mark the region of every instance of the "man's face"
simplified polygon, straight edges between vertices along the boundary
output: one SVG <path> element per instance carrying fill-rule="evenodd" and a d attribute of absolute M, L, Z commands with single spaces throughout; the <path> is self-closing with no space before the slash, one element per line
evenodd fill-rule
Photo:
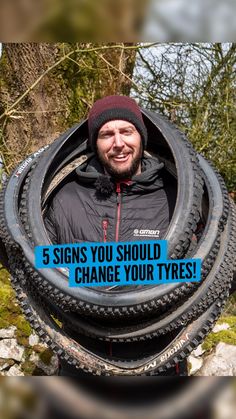
<path fill-rule="evenodd" d="M 122 120 L 115 120 L 105 123 L 99 130 L 97 142 L 97 148 L 98 158 L 105 168 L 107 172 L 117 179 L 131 178 L 133 175 L 141 173 L 142 142 L 141 137 L 135 126 L 130 122 Z"/>

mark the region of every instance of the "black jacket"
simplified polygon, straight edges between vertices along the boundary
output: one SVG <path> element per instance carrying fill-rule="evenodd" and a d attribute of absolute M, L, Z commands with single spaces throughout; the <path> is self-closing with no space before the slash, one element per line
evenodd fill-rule
<path fill-rule="evenodd" d="M 117 241 L 157 240 L 163 238 L 168 228 L 174 209 L 176 198 L 176 183 L 173 178 L 169 176 L 158 159 L 152 157 L 142 158 L 142 171 L 140 175 L 133 176 L 131 180 L 126 182 L 116 183 L 109 177 L 105 175 L 103 169 L 95 157 L 78 168 L 72 180 L 63 185 L 53 198 L 45 218 L 45 224 L 52 242 L 56 244 L 85 242 L 92 241 L 96 242 Z M 60 375 L 76 377 L 88 375 L 77 370 L 61 359 Z M 84 343 L 88 338 L 79 334 L 64 324 L 64 330 L 76 340 Z M 104 350 L 104 342 L 94 339 L 92 344 L 96 351 Z M 185 360 L 180 364 L 181 370 L 181 375 L 187 375 L 187 364 Z M 171 368 L 163 375 L 176 375 L 176 368 Z M 127 356 L 127 348 L 125 348 L 125 356 Z M 165 337 L 160 337 L 161 343 Z"/>
<path fill-rule="evenodd" d="M 77 169 L 73 179 L 61 187 L 54 197 L 45 218 L 45 224 L 52 243 L 57 244 L 87 242 L 154 240 L 162 239 L 166 233 L 174 208 L 176 196 L 176 189 L 165 174 L 162 163 L 153 157 L 143 157 L 142 162 L 142 173 L 134 176 L 127 182 L 116 183 L 108 176 L 104 174 L 103 169 L 95 157 L 94 157 Z"/>

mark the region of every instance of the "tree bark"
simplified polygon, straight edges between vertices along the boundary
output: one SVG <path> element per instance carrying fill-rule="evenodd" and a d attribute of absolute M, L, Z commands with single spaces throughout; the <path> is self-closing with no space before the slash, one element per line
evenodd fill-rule
<path fill-rule="evenodd" d="M 129 94 L 136 51 L 131 49 L 114 48 L 114 44 L 108 45 L 109 49 L 102 49 L 102 44 L 100 50 L 89 52 L 95 45 L 85 44 L 12 43 L 3 45 L 3 55 L 0 68 L 0 115 L 6 114 L 0 118 L 1 128 L 1 137 L 0 150 L 5 160 L 7 171 L 11 169 L 28 154 L 53 141 L 57 136 L 74 123 L 85 117 L 90 107 L 97 98 L 110 94 Z M 35 81 L 60 59 L 60 63 L 51 71 L 46 73 L 33 89 L 31 88 Z M 14 103 L 27 91 L 23 99 L 18 102 L 15 107 Z M 64 56 L 71 52 L 70 59 L 63 59 Z M 11 112 L 6 111 L 12 105 Z"/>
<path fill-rule="evenodd" d="M 67 96 L 63 82 L 59 84 L 59 79 L 45 76 L 41 82 L 26 96 L 12 114 L 5 118 L 2 127 L 2 134 L 4 141 L 7 164 L 15 163 L 25 157 L 27 153 L 33 151 L 46 144 L 51 142 L 64 128 L 64 116 L 67 111 Z M 56 59 L 58 52 L 57 44 L 44 44 L 22 43 L 20 44 L 4 44 L 3 57 L 3 61 L 1 64 L 1 76 L 2 91 L 0 99 L 0 105 L 2 111 L 10 105 L 32 85 L 35 81 Z"/>

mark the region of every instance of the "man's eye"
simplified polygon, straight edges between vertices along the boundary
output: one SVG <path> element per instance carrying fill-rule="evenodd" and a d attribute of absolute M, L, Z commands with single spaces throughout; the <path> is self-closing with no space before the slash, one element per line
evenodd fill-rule
<path fill-rule="evenodd" d="M 109 133 L 101 133 L 99 136 L 99 138 L 104 139 L 106 139 L 111 137 L 111 134 Z"/>
<path fill-rule="evenodd" d="M 134 132 L 130 129 L 127 129 L 122 132 L 124 135 L 130 135 Z"/>

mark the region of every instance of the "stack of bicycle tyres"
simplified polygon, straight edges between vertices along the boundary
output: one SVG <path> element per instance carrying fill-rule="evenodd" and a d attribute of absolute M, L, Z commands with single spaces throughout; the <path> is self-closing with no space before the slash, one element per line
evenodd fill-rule
<path fill-rule="evenodd" d="M 34 246 L 51 244 L 44 223 L 43 218 L 52 197 L 60 186 L 73 177 L 75 168 L 91 156 L 87 147 L 87 120 L 83 121 L 66 132 L 50 145 L 31 155 L 16 168 L 2 189 L 0 205 L 0 219 L 1 237 L 7 253 L 12 284 L 25 315 L 31 325 L 40 336 L 60 357 L 76 368 L 98 375 L 160 375 L 185 358 L 199 345 L 210 331 L 220 314 L 229 295 L 235 269 L 236 229 L 236 218 L 235 205 L 229 197 L 224 182 L 221 177 L 203 157 L 197 154 L 182 133 L 164 117 L 143 109 L 143 116 L 148 132 L 147 152 L 155 155 L 165 163 L 165 170 L 177 189 L 175 208 L 168 230 L 164 239 L 168 241 L 168 259 L 201 258 L 201 282 L 179 283 L 143 286 L 89 287 L 69 288 L 68 283 L 68 269 L 35 269 Z"/>

